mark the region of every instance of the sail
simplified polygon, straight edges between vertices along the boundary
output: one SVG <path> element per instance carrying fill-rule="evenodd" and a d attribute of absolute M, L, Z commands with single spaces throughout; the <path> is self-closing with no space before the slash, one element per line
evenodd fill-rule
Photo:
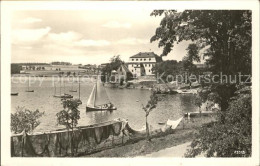
<path fill-rule="evenodd" d="M 96 89 L 96 84 L 95 84 L 91 93 L 87 102 L 87 106 L 92 107 L 94 107 L 95 103 Z"/>
<path fill-rule="evenodd" d="M 95 106 L 98 106 L 110 103 L 110 102 L 105 89 L 101 82 L 97 80 L 96 96 L 95 99 L 96 99 L 95 102 Z"/>

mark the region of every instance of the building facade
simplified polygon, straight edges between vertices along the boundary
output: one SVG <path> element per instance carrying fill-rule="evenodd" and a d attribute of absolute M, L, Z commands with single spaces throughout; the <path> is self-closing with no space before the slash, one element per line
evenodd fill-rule
<path fill-rule="evenodd" d="M 149 75 L 154 75 L 153 71 L 152 73 L 152 68 L 154 67 L 157 62 L 161 62 L 162 60 L 162 58 L 157 55 L 153 52 L 139 52 L 139 53 L 130 57 L 128 63 L 127 62 L 129 71 L 133 74 L 134 77 Z"/>

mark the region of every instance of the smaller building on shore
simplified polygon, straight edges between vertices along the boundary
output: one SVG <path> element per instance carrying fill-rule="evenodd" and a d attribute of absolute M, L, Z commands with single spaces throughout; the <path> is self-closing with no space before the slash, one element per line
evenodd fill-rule
<path fill-rule="evenodd" d="M 123 83 L 131 79 L 132 79 L 133 75 L 132 74 L 127 67 L 126 64 L 122 63 L 117 70 L 115 70 L 111 71 L 111 76 L 114 77 L 116 77 L 112 80 L 117 82 L 119 83 Z"/>

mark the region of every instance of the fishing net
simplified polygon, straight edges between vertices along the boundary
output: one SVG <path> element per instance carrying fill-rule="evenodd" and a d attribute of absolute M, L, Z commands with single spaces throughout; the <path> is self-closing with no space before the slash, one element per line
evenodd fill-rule
<path fill-rule="evenodd" d="M 68 154 L 75 153 L 81 153 L 88 152 L 94 149 L 103 142 L 109 141 L 113 140 L 111 139 L 114 135 L 120 135 L 121 131 L 121 125 L 119 121 L 114 121 L 114 122 L 103 124 L 99 126 L 83 127 L 72 130 L 60 130 L 48 133 L 32 134 L 28 134 L 24 132 L 24 133 L 17 135 L 11 137 L 11 156 L 13 157 L 17 156 L 28 157 L 63 156 L 67 156 Z"/>

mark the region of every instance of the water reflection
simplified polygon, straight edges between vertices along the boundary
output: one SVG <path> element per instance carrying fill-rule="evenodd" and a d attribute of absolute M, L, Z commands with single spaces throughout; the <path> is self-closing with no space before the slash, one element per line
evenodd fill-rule
<path fill-rule="evenodd" d="M 94 83 L 86 83 L 82 82 L 81 87 L 81 99 L 83 103 L 79 106 L 80 114 L 80 119 L 77 125 L 88 125 L 108 121 L 117 118 L 124 118 L 129 120 L 130 125 L 136 128 L 141 128 L 145 123 L 145 114 L 142 108 L 142 104 L 146 104 L 149 99 L 151 92 L 147 90 L 133 89 L 118 89 L 106 88 L 107 94 L 111 101 L 118 109 L 112 112 L 106 111 L 90 112 L 86 112 L 86 104 Z M 31 84 L 31 87 L 36 91 L 33 93 L 26 93 L 27 83 L 12 83 L 11 91 L 20 93 L 19 95 L 11 98 L 11 112 L 15 112 L 17 106 L 24 107 L 33 110 L 39 109 L 41 111 L 45 111 L 45 115 L 41 119 L 41 124 L 36 129 L 36 131 L 54 130 L 62 126 L 57 126 L 56 113 L 62 110 L 61 99 L 52 97 L 55 89 L 53 88 L 51 79 L 45 79 L 40 87 L 38 83 Z M 192 102 L 194 96 L 187 94 L 178 94 L 176 95 L 163 96 L 164 100 L 159 102 L 157 108 L 150 113 L 148 120 L 152 125 L 157 126 L 159 122 L 164 122 L 168 119 L 176 120 L 186 112 L 194 111 L 197 109 Z M 71 84 L 65 84 L 65 90 L 69 89 L 71 85 Z M 78 97 L 78 93 L 73 93 L 74 97 Z M 66 93 L 70 93 L 67 90 Z"/>

